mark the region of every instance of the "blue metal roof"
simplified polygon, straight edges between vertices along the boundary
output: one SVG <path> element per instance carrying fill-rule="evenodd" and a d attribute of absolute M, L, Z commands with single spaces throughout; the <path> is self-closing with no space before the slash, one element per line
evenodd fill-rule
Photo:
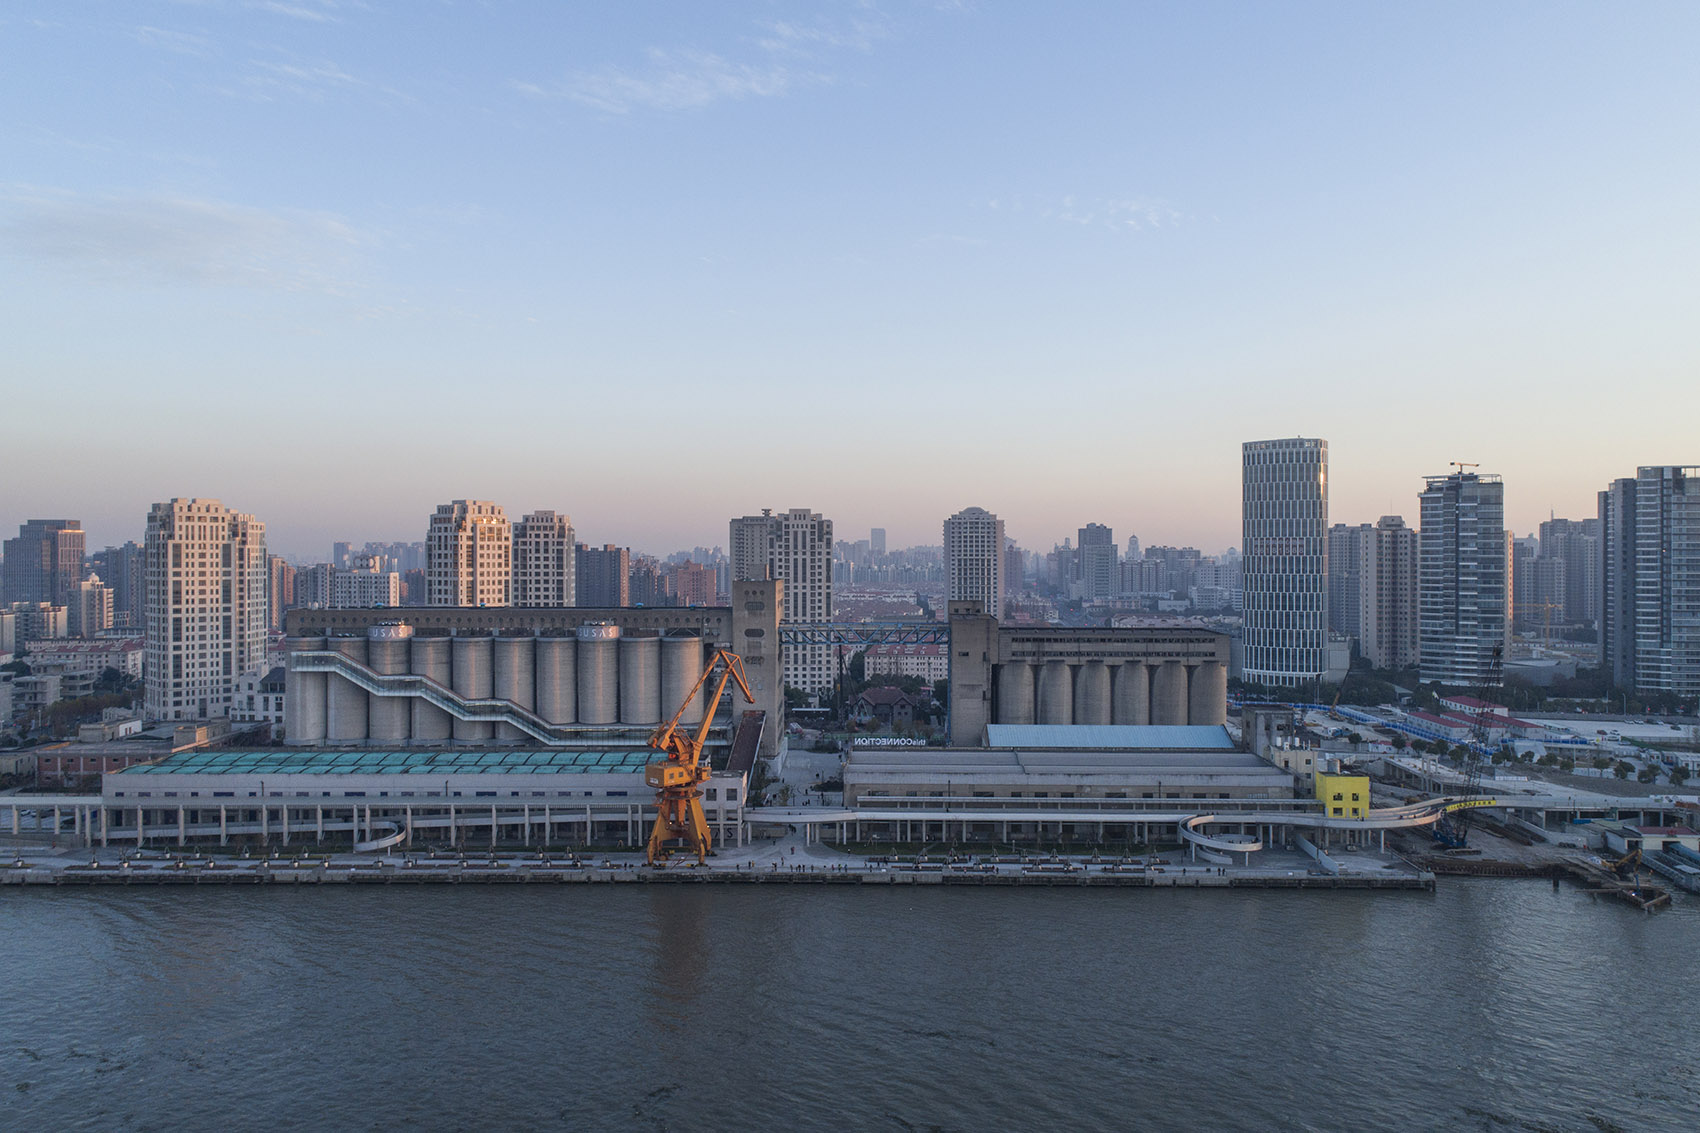
<path fill-rule="evenodd" d="M 1191 750 L 1235 750 L 1235 744 L 1223 726 L 1182 725 L 1034 725 L 992 724 L 987 726 L 987 747 L 995 748 L 1044 749 Z"/>
<path fill-rule="evenodd" d="M 572 774 L 640 771 L 649 763 L 665 757 L 660 752 L 645 748 L 604 751 L 569 750 L 542 748 L 503 751 L 471 748 L 463 749 L 341 751 L 254 749 L 188 751 L 153 763 L 128 767 L 121 774 L 406 774 L 431 775 L 478 774 Z"/>

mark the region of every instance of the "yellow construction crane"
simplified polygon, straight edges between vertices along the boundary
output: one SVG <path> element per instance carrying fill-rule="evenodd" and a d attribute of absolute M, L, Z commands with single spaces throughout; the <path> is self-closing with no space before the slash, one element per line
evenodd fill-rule
<path fill-rule="evenodd" d="M 756 701 L 744 674 L 741 658 L 728 650 L 717 650 L 672 718 L 660 726 L 650 738 L 650 745 L 668 758 L 645 766 L 645 784 L 657 789 L 657 813 L 648 842 L 647 857 L 649 865 L 666 859 L 672 851 L 668 843 L 681 840 L 696 853 L 699 864 L 705 860 L 710 848 L 710 832 L 701 804 L 700 784 L 710 777 L 710 767 L 701 755 L 717 709 L 729 680 L 734 680 L 748 703 Z M 713 694 L 705 706 L 702 721 L 694 736 L 679 729 L 680 721 L 694 699 L 714 674 L 717 667 L 722 669 Z"/>

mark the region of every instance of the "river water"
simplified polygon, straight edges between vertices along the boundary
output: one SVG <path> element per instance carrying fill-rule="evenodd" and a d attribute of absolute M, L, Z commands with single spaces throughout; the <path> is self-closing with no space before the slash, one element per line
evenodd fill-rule
<path fill-rule="evenodd" d="M 1650 917 L 1544 882 L 1443 882 L 1437 894 L 620 886 L 11 891 L 0 894 L 0 959 L 8 973 L 0 1000 L 0 1129 L 626 1129 L 717 1130 L 1287 1129 L 1688 1130 L 1700 1127 L 1700 998 L 1694 975 L 1700 903 Z"/>

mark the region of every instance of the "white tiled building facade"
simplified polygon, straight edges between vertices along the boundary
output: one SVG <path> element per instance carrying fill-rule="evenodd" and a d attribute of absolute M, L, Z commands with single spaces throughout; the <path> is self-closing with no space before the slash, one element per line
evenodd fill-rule
<path fill-rule="evenodd" d="M 948 600 L 982 600 L 985 605 L 985 612 L 994 617 L 1002 617 L 1005 593 L 1003 563 L 1005 541 L 1003 520 L 980 507 L 970 507 L 946 519 L 943 525 L 943 552 Z"/>
<path fill-rule="evenodd" d="M 510 603 L 512 539 L 511 526 L 502 507 L 489 501 L 459 500 L 439 506 L 430 521 L 427 540 L 427 605 L 445 607 L 507 607 Z"/>
<path fill-rule="evenodd" d="M 146 575 L 146 717 L 156 720 L 195 720 L 230 715 L 238 676 L 265 663 L 267 620 L 268 565 L 264 525 L 252 516 L 231 511 L 214 499 L 177 499 L 154 505 L 148 517 L 145 547 Z"/>
<path fill-rule="evenodd" d="M 575 603 L 575 533 L 568 516 L 548 510 L 540 510 L 527 515 L 514 527 L 512 559 L 512 604 L 521 607 L 572 607 Z"/>

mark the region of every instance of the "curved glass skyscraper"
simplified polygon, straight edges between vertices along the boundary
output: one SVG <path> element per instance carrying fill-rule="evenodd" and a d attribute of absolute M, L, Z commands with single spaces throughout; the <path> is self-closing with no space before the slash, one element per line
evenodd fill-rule
<path fill-rule="evenodd" d="M 1261 684 L 1291 686 L 1315 680 L 1324 672 L 1327 635 L 1327 531 L 1328 525 L 1327 442 L 1313 437 L 1244 442 L 1243 447 L 1243 679 Z"/>

